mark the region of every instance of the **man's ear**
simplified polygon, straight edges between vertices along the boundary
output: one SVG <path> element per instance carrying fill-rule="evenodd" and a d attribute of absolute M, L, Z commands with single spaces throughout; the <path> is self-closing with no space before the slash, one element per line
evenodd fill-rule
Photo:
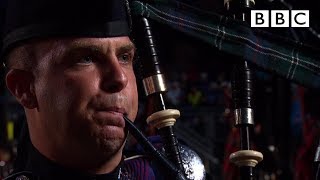
<path fill-rule="evenodd" d="M 34 84 L 34 77 L 32 73 L 27 71 L 15 69 L 10 69 L 6 76 L 6 84 L 8 88 L 11 93 L 17 100 L 20 104 L 29 109 L 32 109 L 37 107 L 37 101 L 35 93 Z"/>

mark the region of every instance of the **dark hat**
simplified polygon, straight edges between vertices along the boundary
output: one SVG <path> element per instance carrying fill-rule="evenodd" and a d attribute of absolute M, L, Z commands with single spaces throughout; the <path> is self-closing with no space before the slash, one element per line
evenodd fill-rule
<path fill-rule="evenodd" d="M 53 37 L 61 37 L 65 36 L 72 37 L 102 37 L 125 36 L 129 35 L 130 30 L 128 12 L 128 2 L 124 0 L 8 0 L 5 21 L 3 39 L 2 55 L 8 52 L 11 48 L 15 47 L 18 43 L 34 38 Z"/>

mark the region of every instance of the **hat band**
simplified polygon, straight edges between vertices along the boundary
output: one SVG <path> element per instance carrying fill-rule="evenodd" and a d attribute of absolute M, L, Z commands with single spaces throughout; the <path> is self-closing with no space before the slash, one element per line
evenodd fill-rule
<path fill-rule="evenodd" d="M 127 21 L 110 21 L 112 22 L 98 23 L 81 23 L 77 24 L 71 23 L 61 23 L 61 22 L 42 24 L 34 24 L 22 27 L 15 30 L 9 33 L 4 37 L 3 42 L 2 54 L 6 53 L 9 49 L 14 47 L 17 43 L 22 41 L 34 38 L 57 37 L 106 37 L 125 36 L 129 36 L 130 30 Z"/>

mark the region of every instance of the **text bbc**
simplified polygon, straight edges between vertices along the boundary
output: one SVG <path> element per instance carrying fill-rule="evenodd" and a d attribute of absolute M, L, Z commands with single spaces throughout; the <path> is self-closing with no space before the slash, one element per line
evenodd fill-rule
<path fill-rule="evenodd" d="M 251 27 L 309 27 L 309 10 L 258 10 L 251 10 Z"/>

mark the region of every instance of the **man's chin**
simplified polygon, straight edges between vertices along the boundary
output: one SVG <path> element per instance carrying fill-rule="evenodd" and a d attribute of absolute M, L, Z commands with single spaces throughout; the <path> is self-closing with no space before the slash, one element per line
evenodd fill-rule
<path fill-rule="evenodd" d="M 119 151 L 122 147 L 125 141 L 126 137 L 126 135 L 123 129 L 121 128 L 115 127 L 117 128 L 112 127 L 102 128 L 102 132 L 100 132 L 100 136 L 97 138 L 99 139 L 98 142 L 103 151 L 110 152 L 115 152 Z"/>
<path fill-rule="evenodd" d="M 108 140 L 109 139 L 124 139 L 126 135 L 125 136 L 125 132 L 123 128 L 122 127 L 114 126 L 103 126 L 100 130 L 102 134 L 102 138 L 103 137 Z"/>
<path fill-rule="evenodd" d="M 87 138 L 85 138 L 92 147 L 86 147 L 93 150 L 93 152 L 97 153 L 97 156 L 102 156 L 106 157 L 111 156 L 119 152 L 122 148 L 126 138 L 127 134 L 123 128 L 116 126 L 108 126 L 104 125 L 106 126 L 97 126 L 94 128 L 92 128 L 91 135 L 87 136 Z"/>
<path fill-rule="evenodd" d="M 106 158 L 110 158 L 121 151 L 123 147 L 125 141 L 123 140 L 125 139 L 115 139 L 113 140 L 103 140 L 100 145 L 100 149 L 101 155 L 105 157 Z"/>

